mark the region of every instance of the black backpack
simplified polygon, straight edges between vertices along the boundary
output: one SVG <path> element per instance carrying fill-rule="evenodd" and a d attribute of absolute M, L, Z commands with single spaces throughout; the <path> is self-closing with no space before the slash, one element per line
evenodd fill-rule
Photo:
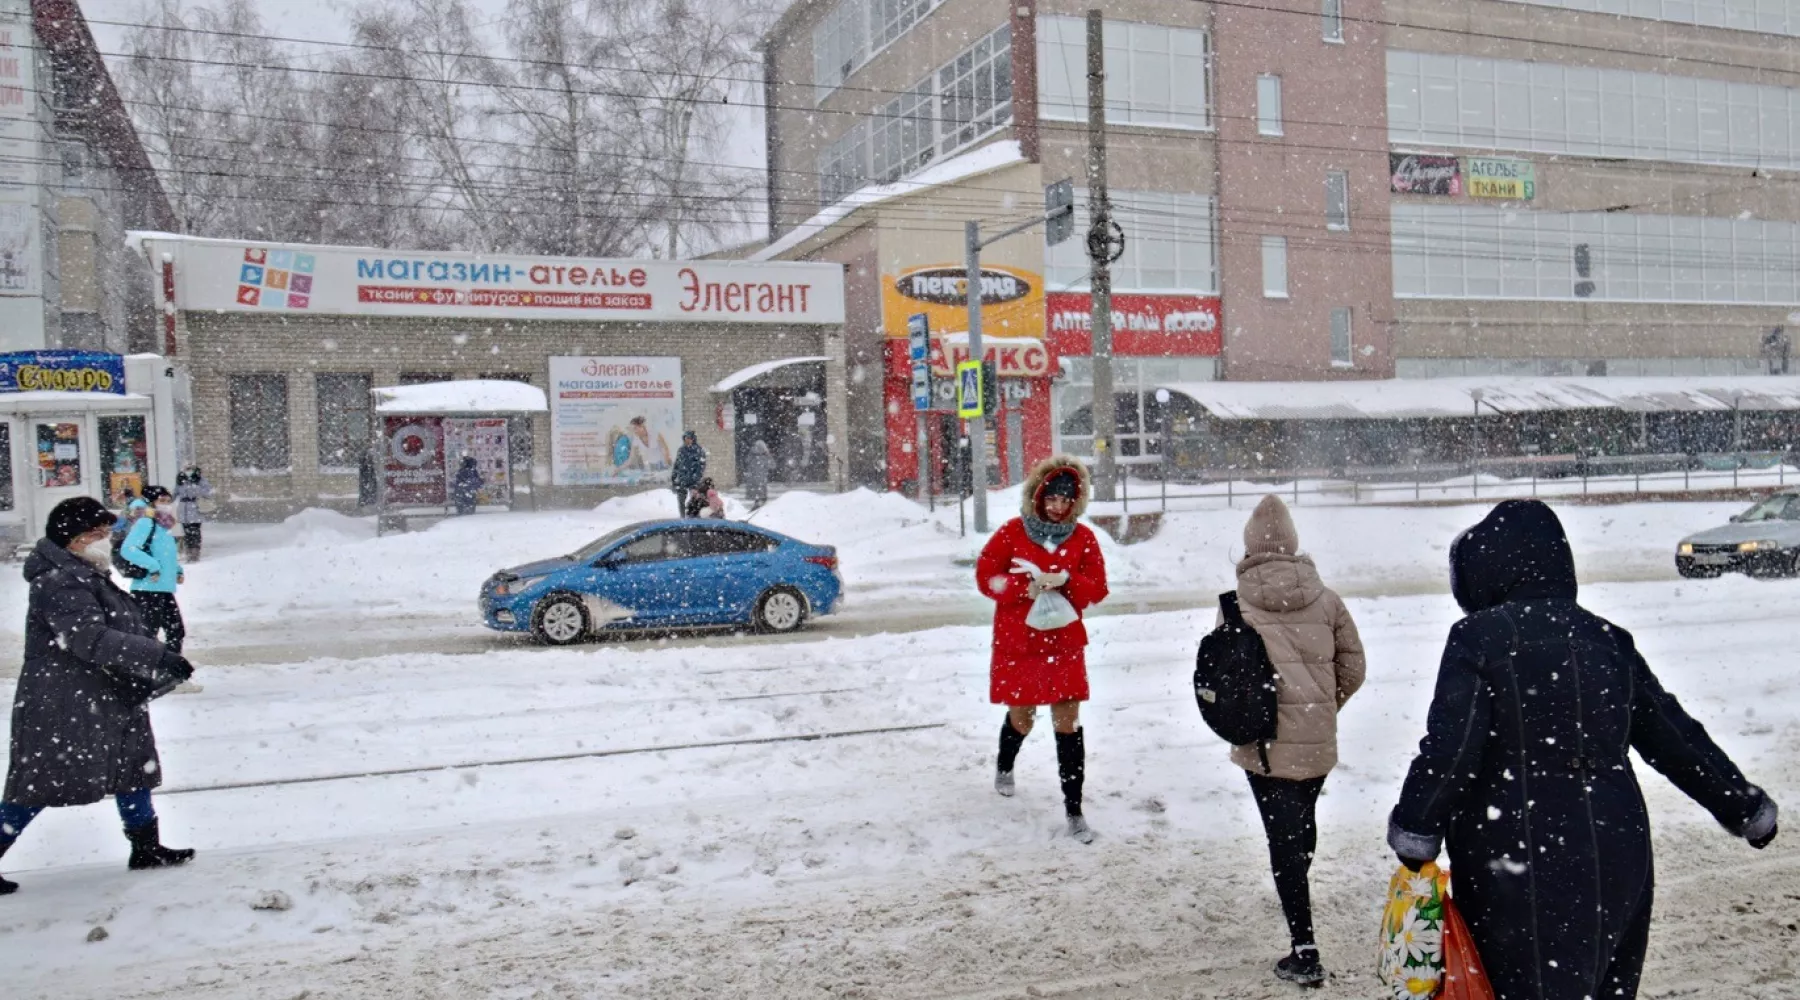
<path fill-rule="evenodd" d="M 150 571 L 126 559 L 123 554 L 123 547 L 129 535 L 128 531 L 113 535 L 112 546 L 112 563 L 115 570 L 123 577 L 133 580 L 147 579 L 151 575 Z M 150 531 L 139 550 L 148 555 L 159 526 L 153 523 Z"/>
<path fill-rule="evenodd" d="M 1260 634 L 1243 619 L 1236 592 L 1227 592 L 1218 598 L 1224 621 L 1201 640 L 1193 680 L 1197 703 L 1203 719 L 1214 732 L 1233 746 L 1256 745 L 1265 775 L 1271 772 L 1266 746 L 1277 737 L 1278 714 L 1277 675 Z"/>

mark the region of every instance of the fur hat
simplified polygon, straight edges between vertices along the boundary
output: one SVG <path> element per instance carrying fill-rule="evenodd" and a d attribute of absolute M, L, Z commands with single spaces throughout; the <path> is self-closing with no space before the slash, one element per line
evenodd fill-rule
<path fill-rule="evenodd" d="M 1255 508 L 1244 530 L 1245 558 L 1267 554 L 1296 555 L 1300 546 L 1297 531 L 1285 502 L 1273 495 L 1268 495 Z"/>

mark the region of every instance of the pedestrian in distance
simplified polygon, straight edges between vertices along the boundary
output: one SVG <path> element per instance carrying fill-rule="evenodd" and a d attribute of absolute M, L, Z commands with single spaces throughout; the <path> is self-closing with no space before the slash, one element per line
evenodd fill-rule
<path fill-rule="evenodd" d="M 451 497 L 456 516 L 469 516 L 476 512 L 479 492 L 486 484 L 479 471 L 476 460 L 473 456 L 464 456 L 451 484 Z"/>
<path fill-rule="evenodd" d="M 214 491 L 212 485 L 205 479 L 200 468 L 196 466 L 178 474 L 175 492 L 178 520 L 182 529 L 182 558 L 189 564 L 199 561 L 203 544 L 203 531 L 204 517 L 200 504 L 200 500 L 212 498 Z"/>
<path fill-rule="evenodd" d="M 753 510 L 759 509 L 768 502 L 769 495 L 768 488 L 774 465 L 774 458 L 766 441 L 759 439 L 752 444 L 743 476 L 743 482 L 747 500 Z"/>
<path fill-rule="evenodd" d="M 1020 516 L 1005 523 L 984 546 L 976 565 L 976 583 L 981 592 L 995 602 L 990 679 L 990 701 L 1008 707 L 1001 726 L 995 781 L 996 792 L 1009 798 L 1015 794 L 1014 764 L 1040 706 L 1050 705 L 1068 833 L 1083 844 L 1095 838 L 1082 813 L 1086 747 L 1079 717 L 1080 705 L 1090 694 L 1084 653 L 1088 638 L 1080 613 L 1104 600 L 1108 593 L 1104 560 L 1096 534 L 1079 522 L 1091 494 L 1088 472 L 1076 457 L 1056 456 L 1038 465 L 1025 481 Z M 1060 595 L 1069 610 L 1066 624 L 1047 628 L 1032 624 L 1036 603 L 1047 595 Z"/>
<path fill-rule="evenodd" d="M 1274 967 L 1277 977 L 1306 986 L 1321 986 L 1326 978 L 1313 927 L 1309 875 L 1317 843 L 1316 804 L 1328 775 L 1338 763 L 1337 714 L 1365 681 L 1365 654 L 1357 628 L 1341 597 L 1324 585 L 1312 558 L 1300 551 L 1298 533 L 1286 504 L 1271 494 L 1258 503 L 1244 530 L 1244 557 L 1236 566 L 1238 604 L 1244 620 L 1258 632 L 1276 674 L 1276 737 L 1262 746 L 1234 746 L 1231 761 L 1244 769 L 1265 829 L 1276 890 L 1290 935 L 1290 951 Z"/>
<path fill-rule="evenodd" d="M 698 443 L 696 432 L 689 430 L 683 434 L 683 443 L 677 452 L 672 468 L 671 479 L 672 487 L 676 495 L 678 512 L 685 517 L 690 501 L 690 493 L 696 490 L 705 478 L 707 459 L 706 452 Z"/>
<path fill-rule="evenodd" d="M 690 519 L 724 519 L 725 515 L 724 501 L 710 478 L 703 478 L 689 494 L 683 517 Z"/>
<path fill-rule="evenodd" d="M 161 486 L 150 486 L 143 491 L 151 506 L 147 512 L 142 512 L 119 547 L 114 565 L 131 580 L 131 594 L 139 605 L 150 634 L 158 637 L 175 653 L 182 652 L 186 635 L 185 623 L 175 594 L 185 580 L 174 532 L 176 517 L 173 495 Z M 145 504 L 145 500 L 138 500 L 133 506 Z"/>
<path fill-rule="evenodd" d="M 62 501 L 49 514 L 45 534 L 24 563 L 29 589 L 23 663 L 14 697 L 9 763 L 0 808 L 0 858 L 4 856 L 43 808 L 85 805 L 113 796 L 131 847 L 128 868 L 138 870 L 185 864 L 195 852 L 163 847 L 151 792 L 163 779 L 148 708 L 150 701 L 190 678 L 194 669 L 182 656 L 152 638 L 136 603 L 116 587 L 111 578 L 108 536 L 116 518 L 95 499 L 79 497 Z M 0 878 L 0 896 L 17 891 L 17 884 Z"/>
<path fill-rule="evenodd" d="M 1628 632 L 1581 607 L 1572 548 L 1555 513 L 1540 501 L 1504 501 L 1451 545 L 1452 594 L 1466 615 L 1450 630 L 1423 739 L 1390 819 L 1388 842 L 1406 867 L 1416 870 L 1448 846 L 1454 894 L 1497 1000 L 1631 1000 L 1636 996 L 1649 937 L 1654 881 L 1648 812 L 1630 760 L 1631 750 L 1710 812 L 1725 829 L 1760 849 L 1777 836 L 1777 809 L 1660 683 Z"/>

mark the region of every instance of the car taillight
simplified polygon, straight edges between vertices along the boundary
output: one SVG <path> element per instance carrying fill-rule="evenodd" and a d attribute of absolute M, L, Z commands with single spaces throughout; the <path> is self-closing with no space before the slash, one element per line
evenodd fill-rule
<path fill-rule="evenodd" d="M 835 571 L 838 567 L 838 560 L 835 554 L 827 555 L 816 555 L 804 557 L 806 562 L 822 566 L 828 569 Z"/>

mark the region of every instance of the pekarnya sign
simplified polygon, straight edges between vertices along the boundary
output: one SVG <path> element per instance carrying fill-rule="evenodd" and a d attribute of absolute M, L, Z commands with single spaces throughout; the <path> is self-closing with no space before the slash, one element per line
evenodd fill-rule
<path fill-rule="evenodd" d="M 913 315 L 925 315 L 931 330 L 965 330 L 968 325 L 966 268 L 958 265 L 943 264 L 909 269 L 883 279 L 884 324 L 888 337 L 906 338 Z M 983 267 L 980 277 L 980 301 L 984 332 L 998 336 L 1043 336 L 1044 287 L 1040 274 L 1007 267 Z"/>
<path fill-rule="evenodd" d="M 150 261 L 176 264 L 176 309 L 295 314 L 480 317 L 548 320 L 840 324 L 844 321 L 843 270 L 837 263 L 624 260 L 397 252 L 346 247 L 280 245 L 135 234 L 134 239 Z"/>

